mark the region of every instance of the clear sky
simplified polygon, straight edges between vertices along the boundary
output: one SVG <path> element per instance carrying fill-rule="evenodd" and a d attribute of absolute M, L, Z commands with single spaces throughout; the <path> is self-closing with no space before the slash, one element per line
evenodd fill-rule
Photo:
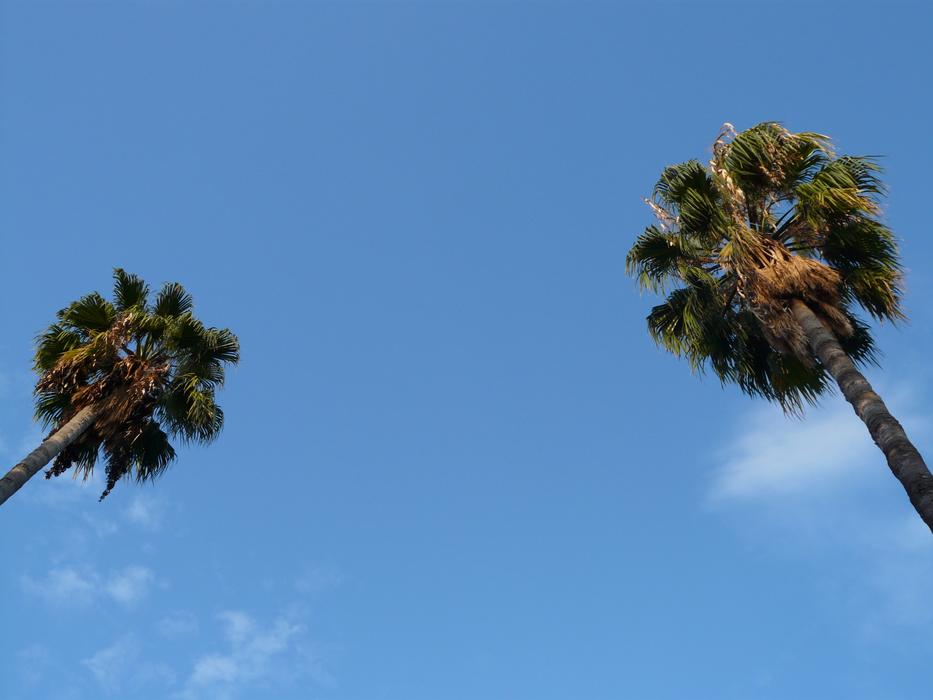
<path fill-rule="evenodd" d="M 834 135 L 842 152 L 883 155 L 891 190 L 886 216 L 903 241 L 911 325 L 879 331 L 885 366 L 869 374 L 928 455 L 933 456 L 930 192 L 930 6 L 885 4 L 539 3 L 8 2 L 0 14 L 0 234 L 4 238 L 0 358 L 0 457 L 10 466 L 41 439 L 31 420 L 31 342 L 58 309 L 87 291 L 109 289 L 111 269 L 120 265 L 154 283 L 179 280 L 193 293 L 202 319 L 238 332 L 244 355 L 222 395 L 228 425 L 215 446 L 189 450 L 155 487 L 122 483 L 99 505 L 100 483 L 33 480 L 0 511 L 0 694 L 5 700 L 200 699 L 443 700 L 913 699 L 927 696 L 933 679 L 933 545 L 853 413 L 837 396 L 799 422 L 705 379 L 653 346 L 642 321 L 651 304 L 624 275 L 624 252 L 651 217 L 642 201 L 664 164 L 707 155 L 722 122 L 744 128 L 764 119 Z"/>

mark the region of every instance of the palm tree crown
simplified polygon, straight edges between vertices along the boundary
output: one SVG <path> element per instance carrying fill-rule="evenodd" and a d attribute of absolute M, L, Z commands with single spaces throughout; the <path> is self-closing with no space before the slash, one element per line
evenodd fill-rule
<path fill-rule="evenodd" d="M 116 269 L 112 302 L 97 293 L 88 294 L 57 313 L 57 321 L 38 337 L 34 365 L 40 376 L 35 389 L 37 418 L 55 432 L 85 407 L 93 406 L 98 417 L 91 426 L 57 456 L 46 477 L 60 475 L 72 466 L 88 477 L 102 452 L 106 460 L 106 485 L 102 500 L 122 477 L 132 474 L 139 481 L 150 480 L 161 474 L 177 455 L 169 438 L 201 443 L 211 442 L 223 428 L 223 413 L 214 396 L 225 379 L 225 365 L 239 362 L 239 343 L 230 330 L 206 327 L 193 314 L 192 297 L 177 283 L 164 284 L 150 305 L 148 285 L 138 277 Z"/>
<path fill-rule="evenodd" d="M 828 137 L 814 133 L 792 133 L 776 123 L 766 122 L 737 134 L 727 123 L 713 147 L 713 155 L 708 167 L 694 160 L 665 168 L 648 203 L 658 219 L 637 240 L 627 256 L 627 268 L 643 288 L 661 294 L 675 287 L 648 315 L 648 330 L 659 345 L 689 360 L 695 371 L 711 368 L 723 383 L 736 383 L 744 392 L 779 402 L 786 410 L 797 411 L 820 395 L 828 385 L 824 366 L 813 361 L 805 335 L 790 309 L 791 300 L 803 301 L 834 333 L 845 351 L 856 363 L 874 362 L 873 342 L 867 325 L 853 313 L 858 305 L 876 319 L 902 319 L 899 287 L 901 272 L 896 243 L 890 230 L 879 219 L 879 199 L 884 192 L 876 162 L 870 157 L 836 156 Z"/>

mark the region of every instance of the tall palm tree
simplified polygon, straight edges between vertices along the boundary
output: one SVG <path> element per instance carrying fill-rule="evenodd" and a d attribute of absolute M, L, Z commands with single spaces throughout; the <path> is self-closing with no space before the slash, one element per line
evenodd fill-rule
<path fill-rule="evenodd" d="M 727 123 L 716 140 L 708 167 L 694 160 L 665 168 L 648 203 L 658 220 L 638 238 L 627 256 L 627 268 L 643 288 L 662 295 L 675 287 L 647 316 L 649 332 L 659 345 L 689 361 L 695 372 L 709 368 L 725 383 L 735 383 L 747 394 L 779 402 L 787 412 L 797 412 L 825 392 L 833 379 L 868 429 L 922 520 L 933 530 L 933 476 L 900 425 L 857 367 L 876 362 L 870 328 L 853 313 L 858 306 L 877 320 L 901 320 L 901 267 L 894 234 L 881 222 L 879 202 L 884 193 L 877 163 L 870 157 L 837 156 L 828 137 L 814 133 L 792 133 L 776 123 L 762 123 L 738 134 Z"/>
<path fill-rule="evenodd" d="M 0 479 L 0 505 L 54 458 L 46 477 L 59 476 L 73 466 L 85 479 L 91 474 L 101 453 L 106 460 L 106 485 L 100 499 L 105 497 L 122 477 L 132 475 L 138 481 L 148 481 L 160 475 L 177 456 L 169 437 L 188 442 L 209 443 L 222 431 L 223 413 L 215 400 L 215 392 L 224 382 L 226 365 L 239 362 L 239 341 L 230 330 L 205 327 L 192 313 L 192 297 L 177 283 L 165 284 L 150 305 L 148 285 L 138 277 L 116 268 L 112 303 L 97 293 L 88 294 L 57 313 L 58 320 L 37 338 L 34 366 L 39 376 L 35 389 L 37 418 L 53 430 L 41 445 Z"/>

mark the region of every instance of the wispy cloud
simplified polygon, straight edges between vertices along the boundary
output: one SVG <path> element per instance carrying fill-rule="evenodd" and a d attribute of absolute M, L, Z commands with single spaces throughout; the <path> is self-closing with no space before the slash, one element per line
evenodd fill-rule
<path fill-rule="evenodd" d="M 927 600 L 933 585 L 933 537 L 913 511 L 888 470 L 882 454 L 872 442 L 865 427 L 842 397 L 827 400 L 827 407 L 810 411 L 803 420 L 785 418 L 780 412 L 762 405 L 736 423 L 734 432 L 718 452 L 707 496 L 709 503 L 719 510 L 741 510 L 743 534 L 781 548 L 780 556 L 832 558 L 837 569 L 852 567 L 859 575 L 836 578 L 853 609 L 861 612 L 852 619 L 864 634 L 884 637 L 893 625 L 920 629 L 933 621 Z M 921 447 L 928 436 L 926 413 L 918 408 L 918 393 L 902 390 L 889 392 L 895 412 Z M 770 531 L 766 538 L 757 536 L 764 530 Z"/>
<path fill-rule="evenodd" d="M 130 522 L 135 524 L 148 531 L 156 531 L 162 528 L 164 511 L 160 502 L 155 497 L 138 495 L 132 499 L 129 505 L 124 511 L 124 515 Z"/>
<path fill-rule="evenodd" d="M 270 624 L 262 625 L 252 616 L 242 611 L 228 610 L 218 615 L 224 641 L 224 648 L 203 654 L 195 662 L 180 697 L 190 700 L 205 698 L 229 699 L 236 698 L 258 684 L 286 684 L 303 677 L 320 682 L 329 682 L 329 676 L 324 670 L 308 639 L 305 626 L 295 619 L 281 616 Z"/>
<path fill-rule="evenodd" d="M 118 689 L 139 656 L 139 646 L 137 640 L 131 636 L 123 636 L 112 644 L 99 650 L 81 662 L 104 688 L 111 691 Z"/>
<path fill-rule="evenodd" d="M 98 537 L 103 538 L 117 533 L 120 530 L 115 522 L 107 518 L 91 514 L 85 511 L 81 513 L 81 520 L 87 525 L 87 529 L 94 533 Z"/>
<path fill-rule="evenodd" d="M 805 419 L 788 418 L 771 406 L 759 407 L 736 425 L 734 435 L 722 449 L 710 488 L 710 496 L 714 501 L 771 499 L 776 496 L 800 495 L 811 489 L 824 487 L 857 477 L 881 458 L 864 427 L 846 403 L 834 402 L 831 408 L 813 412 Z"/>
<path fill-rule="evenodd" d="M 43 598 L 50 603 L 61 604 L 67 603 L 81 605 L 88 603 L 97 595 L 99 587 L 98 577 L 92 572 L 83 572 L 73 568 L 53 568 L 44 577 L 36 579 L 25 575 L 22 579 L 22 584 L 25 591 Z"/>
<path fill-rule="evenodd" d="M 136 603 L 148 593 L 154 581 L 154 576 L 151 570 L 142 566 L 130 566 L 112 575 L 106 585 L 106 593 L 116 601 L 125 605 L 131 605 Z"/>
<path fill-rule="evenodd" d="M 776 406 L 761 403 L 737 421 L 731 435 L 716 453 L 716 465 L 708 495 L 714 501 L 747 502 L 762 499 L 786 501 L 845 486 L 866 478 L 873 478 L 887 469 L 883 456 L 871 439 L 864 424 L 841 396 L 828 397 L 824 405 L 809 409 L 803 418 L 786 417 Z M 882 387 L 882 393 L 892 410 L 919 445 L 930 435 L 928 409 L 922 408 L 921 393 L 914 387 Z"/>
<path fill-rule="evenodd" d="M 111 644 L 99 650 L 80 662 L 89 671 L 105 692 L 112 693 L 125 689 L 144 689 L 149 693 L 158 687 L 167 687 L 175 681 L 175 674 L 166 664 L 150 661 L 142 652 L 141 645 L 135 634 L 124 634 Z"/>
<path fill-rule="evenodd" d="M 90 567 L 58 567 L 50 569 L 44 576 L 37 578 L 23 576 L 21 580 L 22 586 L 27 593 L 38 596 L 51 604 L 58 605 L 83 606 L 98 600 L 111 600 L 128 607 L 137 603 L 147 595 L 153 586 L 155 579 L 153 572 L 146 567 L 135 565 L 120 569 L 103 576 Z"/>

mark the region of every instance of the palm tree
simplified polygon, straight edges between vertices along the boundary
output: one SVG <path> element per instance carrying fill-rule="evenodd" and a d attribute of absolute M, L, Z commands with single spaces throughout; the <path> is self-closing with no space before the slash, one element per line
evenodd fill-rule
<path fill-rule="evenodd" d="M 138 277 L 116 268 L 112 303 L 97 293 L 88 294 L 57 313 L 58 320 L 37 338 L 34 366 L 39 376 L 35 389 L 37 419 L 53 430 L 41 445 L 0 479 L 0 505 L 54 458 L 46 477 L 59 476 L 72 467 L 86 479 L 92 472 L 100 454 L 106 459 L 106 486 L 100 498 L 104 498 L 122 477 L 132 475 L 138 481 L 149 481 L 160 475 L 177 456 L 169 437 L 188 442 L 209 443 L 222 431 L 223 413 L 215 400 L 215 391 L 224 383 L 225 365 L 239 362 L 239 343 L 230 330 L 205 327 L 192 313 L 192 297 L 177 283 L 165 284 L 150 305 L 148 285 Z"/>
<path fill-rule="evenodd" d="M 858 306 L 878 321 L 904 319 L 900 303 L 901 266 L 893 233 L 881 222 L 879 202 L 884 193 L 877 163 L 870 157 L 837 156 L 828 137 L 814 133 L 793 133 L 770 121 L 737 134 L 727 123 L 715 142 L 709 167 L 694 160 L 665 168 L 648 203 L 658 220 L 638 238 L 627 256 L 627 268 L 643 289 L 662 294 L 675 287 L 647 316 L 648 331 L 659 345 L 688 360 L 695 372 L 710 368 L 723 383 L 736 383 L 743 392 L 780 403 L 787 412 L 799 412 L 826 391 L 833 379 L 868 429 L 922 520 L 933 530 L 933 476 L 900 425 L 857 367 L 876 362 L 869 326 L 853 313 Z"/>

